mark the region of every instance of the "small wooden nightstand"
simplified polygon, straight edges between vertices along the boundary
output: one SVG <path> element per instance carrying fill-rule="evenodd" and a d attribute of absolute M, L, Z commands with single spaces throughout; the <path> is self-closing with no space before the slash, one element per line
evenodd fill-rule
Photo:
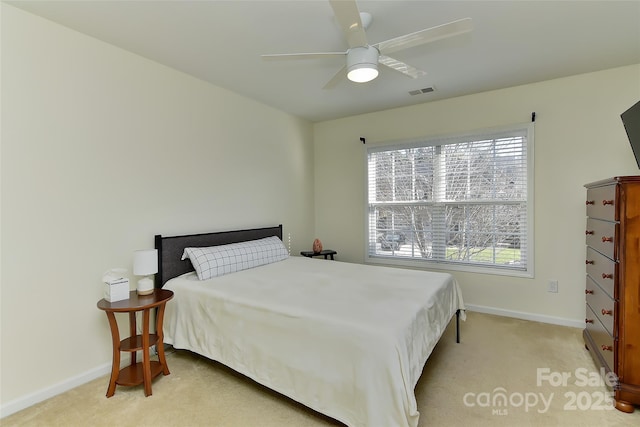
<path fill-rule="evenodd" d="M 145 396 L 152 395 L 151 380 L 161 373 L 165 375 L 170 374 L 166 361 L 164 352 L 162 327 L 165 305 L 173 296 L 173 291 L 162 289 L 155 289 L 151 295 L 138 295 L 136 291 L 130 292 L 129 299 L 113 302 L 109 302 L 103 299 L 97 303 L 97 307 L 106 312 L 111 330 L 113 347 L 113 357 L 111 377 L 106 396 L 109 397 L 114 396 L 116 385 L 129 386 L 144 384 Z M 115 315 L 117 313 L 129 313 L 130 337 L 121 341 Z M 120 355 L 122 351 L 131 353 L 131 364 L 120 371 Z M 156 334 L 150 334 L 150 313 L 152 308 L 157 308 L 156 327 Z M 143 311 L 143 326 L 141 335 L 136 334 L 136 315 L 137 311 Z M 155 344 L 159 361 L 150 361 L 149 348 Z M 143 353 L 143 363 L 136 363 L 136 352 L 140 349 Z"/>
<path fill-rule="evenodd" d="M 328 250 L 323 250 L 319 252 L 308 251 L 304 251 L 300 252 L 301 255 L 310 258 L 320 256 L 324 256 L 324 259 L 328 259 L 329 256 L 331 260 L 334 260 L 334 255 L 338 254 L 335 250 Z"/>

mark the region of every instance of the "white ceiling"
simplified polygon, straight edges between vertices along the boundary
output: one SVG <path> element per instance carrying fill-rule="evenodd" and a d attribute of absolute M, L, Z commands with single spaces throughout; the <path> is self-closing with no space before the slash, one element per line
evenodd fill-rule
<path fill-rule="evenodd" d="M 315 121 L 319 121 L 464 95 L 621 66 L 640 63 L 640 0 L 626 1 L 358 1 L 359 9 L 373 14 L 373 22 L 366 32 L 371 44 L 466 17 L 473 18 L 474 30 L 470 33 L 394 53 L 395 58 L 427 72 L 426 76 L 414 80 L 384 67 L 375 81 L 358 84 L 345 80 L 329 91 L 321 89 L 346 62 L 341 58 L 271 61 L 261 59 L 260 54 L 338 51 L 345 51 L 348 47 L 327 0 L 251 1 L 113 1 L 77 0 L 73 1 L 17 1 L 8 3 L 109 43 L 290 113 Z M 408 91 L 434 86 L 435 92 L 410 97 Z"/>

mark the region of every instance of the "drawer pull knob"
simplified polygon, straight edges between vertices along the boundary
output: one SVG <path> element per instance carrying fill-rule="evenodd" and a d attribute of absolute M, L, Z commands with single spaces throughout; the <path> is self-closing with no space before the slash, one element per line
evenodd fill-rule
<path fill-rule="evenodd" d="M 605 205 L 614 205 L 614 200 L 603 200 L 602 204 Z"/>
<path fill-rule="evenodd" d="M 593 324 L 594 322 L 594 320 L 592 319 L 585 319 L 585 323 L 589 323 Z"/>
<path fill-rule="evenodd" d="M 613 347 L 612 346 L 602 345 L 601 346 L 602 350 L 605 351 L 613 351 Z"/>
<path fill-rule="evenodd" d="M 594 261 L 592 260 L 586 260 L 586 264 L 589 265 L 593 265 L 594 263 Z"/>
<path fill-rule="evenodd" d="M 587 200 L 586 203 L 586 205 L 595 205 L 595 201 L 593 200 Z"/>
<path fill-rule="evenodd" d="M 594 293 L 594 291 L 589 289 L 586 289 L 585 292 L 585 294 L 589 295 L 589 294 L 593 295 Z"/>
<path fill-rule="evenodd" d="M 594 233 L 594 231 L 592 230 L 586 230 L 585 234 L 588 235 L 593 235 Z"/>
<path fill-rule="evenodd" d="M 602 315 L 611 315 L 613 314 L 613 310 L 609 310 L 603 309 L 601 311 Z"/>
<path fill-rule="evenodd" d="M 613 274 L 610 274 L 602 273 L 602 278 L 605 279 L 613 279 Z"/>
<path fill-rule="evenodd" d="M 613 237 L 604 237 L 603 235 L 602 240 L 603 244 L 605 242 L 613 242 Z"/>

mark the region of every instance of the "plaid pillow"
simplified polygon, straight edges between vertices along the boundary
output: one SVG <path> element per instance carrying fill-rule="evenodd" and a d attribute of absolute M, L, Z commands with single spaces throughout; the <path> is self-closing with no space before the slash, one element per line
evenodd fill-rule
<path fill-rule="evenodd" d="M 261 239 L 218 246 L 185 248 L 182 259 L 189 258 L 200 280 L 205 280 L 210 278 L 283 260 L 289 256 L 283 242 L 276 236 Z"/>

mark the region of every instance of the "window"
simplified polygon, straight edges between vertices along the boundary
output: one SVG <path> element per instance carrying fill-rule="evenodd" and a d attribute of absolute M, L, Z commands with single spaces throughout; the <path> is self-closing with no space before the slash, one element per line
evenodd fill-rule
<path fill-rule="evenodd" d="M 532 223 L 533 191 L 532 186 L 533 158 L 532 154 L 533 132 L 532 126 L 527 125 L 518 127 L 469 135 L 411 142 L 390 146 L 368 148 L 367 261 L 371 262 L 453 269 L 533 277 Z"/>

